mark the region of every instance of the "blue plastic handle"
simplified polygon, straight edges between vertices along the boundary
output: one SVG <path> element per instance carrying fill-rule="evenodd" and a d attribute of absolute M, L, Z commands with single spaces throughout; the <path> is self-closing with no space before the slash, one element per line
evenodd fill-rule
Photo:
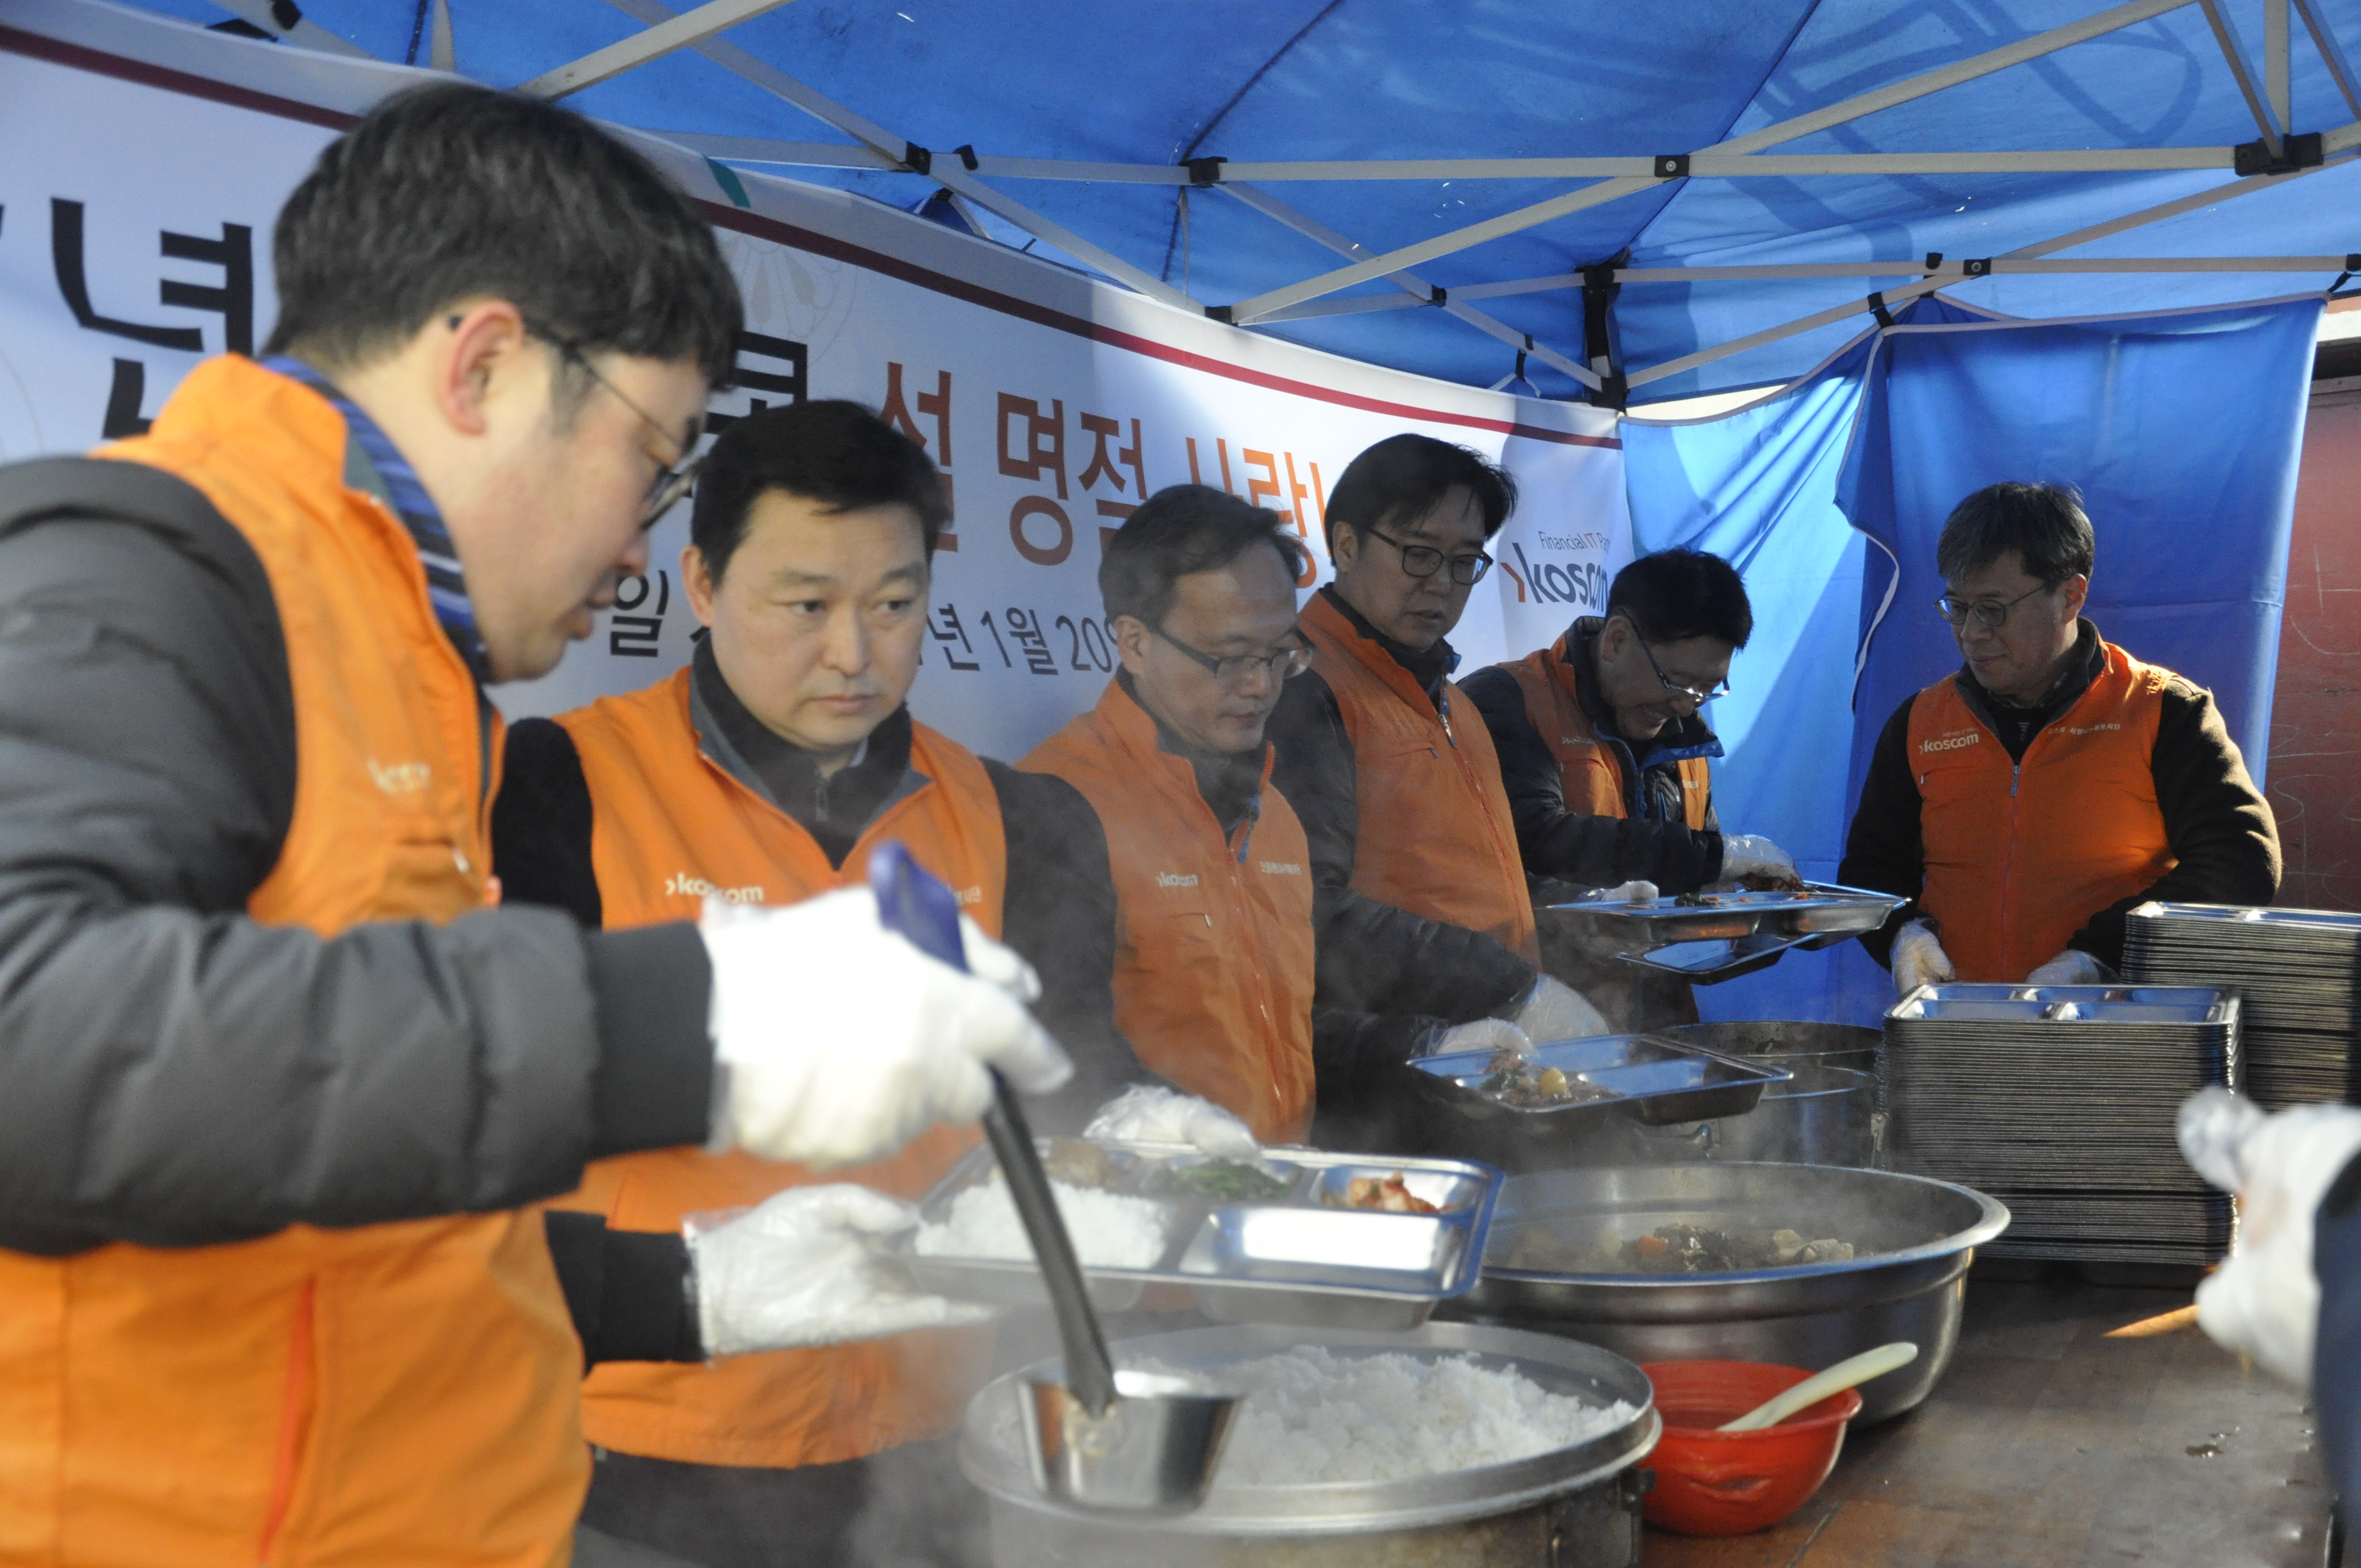
<path fill-rule="evenodd" d="M 869 877 L 884 927 L 899 933 L 926 954 L 964 973 L 967 970 L 957 898 L 950 887 L 923 868 L 901 842 L 892 840 L 875 848 L 869 860 Z"/>

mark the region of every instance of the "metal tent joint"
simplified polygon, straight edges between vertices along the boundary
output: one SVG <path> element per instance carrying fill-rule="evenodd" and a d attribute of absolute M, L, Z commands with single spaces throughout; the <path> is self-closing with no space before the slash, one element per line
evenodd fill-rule
<path fill-rule="evenodd" d="M 1430 285 L 1427 302 L 1429 306 L 1440 307 L 1446 304 L 1448 300 L 1448 291 L 1441 285 Z"/>
<path fill-rule="evenodd" d="M 922 175 L 931 174 L 932 154 L 930 150 L 913 142 L 905 142 L 901 164 L 909 171 Z"/>
<path fill-rule="evenodd" d="M 1221 167 L 1229 161 L 1225 157 L 1210 156 L 1188 159 L 1184 162 L 1192 187 L 1204 188 L 1219 184 L 1222 179 Z"/>
<path fill-rule="evenodd" d="M 963 167 L 970 172 L 976 172 L 980 167 L 980 161 L 972 144 L 963 144 L 954 149 Z"/>
<path fill-rule="evenodd" d="M 1204 314 L 1211 320 L 1226 324 L 1234 323 L 1234 307 L 1229 304 L 1213 304 L 1204 307 Z"/>
<path fill-rule="evenodd" d="M 1892 328 L 1896 323 L 1887 304 L 1883 291 L 1872 291 L 1867 297 L 1867 302 L 1882 329 Z"/>
<path fill-rule="evenodd" d="M 1964 259 L 1960 264 L 1962 278 L 1977 278 L 1990 275 L 1993 269 L 1993 261 L 1991 258 Z"/>
<path fill-rule="evenodd" d="M 1691 155 L 1687 153 L 1656 155 L 1653 160 L 1655 177 L 1661 180 L 1685 179 L 1690 175 Z"/>
<path fill-rule="evenodd" d="M 2315 132 L 2281 137 L 2282 155 L 2275 158 L 2270 145 L 2262 138 L 2237 145 L 2234 149 L 2234 170 L 2238 176 L 2280 175 L 2321 165 L 2324 159 L 2323 134 Z"/>

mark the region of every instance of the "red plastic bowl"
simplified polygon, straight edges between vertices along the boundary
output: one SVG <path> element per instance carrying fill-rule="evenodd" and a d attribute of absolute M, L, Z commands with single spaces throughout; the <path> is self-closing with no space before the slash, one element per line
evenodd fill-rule
<path fill-rule="evenodd" d="M 1647 1462 L 1656 1477 L 1642 1504 L 1648 1522 L 1688 1535 L 1733 1535 L 1765 1530 L 1788 1518 L 1815 1494 L 1835 1465 L 1847 1423 L 1862 1409 L 1858 1389 L 1845 1390 L 1767 1430 L 1727 1434 L 1714 1430 L 1813 1376 L 1803 1368 L 1729 1360 L 1651 1363 L 1642 1367 L 1653 1385 L 1655 1404 L 1664 1422 L 1664 1436 Z"/>

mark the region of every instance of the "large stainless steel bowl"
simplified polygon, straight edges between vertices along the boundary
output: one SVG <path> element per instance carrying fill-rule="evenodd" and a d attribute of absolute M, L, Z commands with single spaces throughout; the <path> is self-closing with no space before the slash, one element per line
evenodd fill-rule
<path fill-rule="evenodd" d="M 2001 1234 L 2011 1219 L 2002 1203 L 1969 1189 L 1922 1178 L 1874 1170 L 1769 1164 L 1709 1164 L 1556 1171 L 1510 1178 L 1498 1201 L 1483 1278 L 1453 1315 L 1557 1333 L 1608 1348 L 1633 1361 L 1739 1358 L 1818 1369 L 1872 1346 L 1904 1339 L 1920 1346 L 1916 1362 L 1862 1386 L 1862 1423 L 1891 1419 L 1920 1403 L 1938 1382 L 1956 1348 L 1967 1270 L 1975 1248 Z M 1847 1262 L 1699 1275 L 1563 1274 L 1508 1267 L 1526 1231 L 1537 1225 L 1586 1245 L 1605 1228 L 1631 1239 L 1671 1223 L 1729 1228 L 1792 1228 L 1807 1236 L 1850 1240 L 1861 1255 Z"/>
<path fill-rule="evenodd" d="M 1002 1377 L 979 1393 L 969 1406 L 959 1452 L 963 1471 L 991 1497 L 995 1561 L 1008 1568 L 1097 1568 L 1111 1563 L 1132 1568 L 1335 1568 L 1367 1563 L 1500 1563 L 1510 1568 L 1622 1568 L 1638 1558 L 1638 1488 L 1631 1473 L 1662 1432 L 1649 1384 L 1636 1365 L 1592 1345 L 1545 1334 L 1467 1324 L 1431 1322 L 1404 1333 L 1230 1325 L 1121 1341 L 1111 1346 L 1119 1365 L 1151 1362 L 1217 1381 L 1222 1367 L 1309 1343 L 1343 1354 L 1470 1355 L 1486 1366 L 1511 1366 L 1543 1387 L 1598 1404 L 1628 1403 L 1636 1413 L 1619 1428 L 1585 1443 L 1510 1463 L 1395 1482 L 1265 1486 L 1217 1470 L 1212 1494 L 1194 1513 L 1148 1519 L 1093 1513 L 1048 1498 L 1036 1486 L 1026 1453 L 1017 1402 L 1024 1379 L 1053 1370 L 1055 1361 Z"/>

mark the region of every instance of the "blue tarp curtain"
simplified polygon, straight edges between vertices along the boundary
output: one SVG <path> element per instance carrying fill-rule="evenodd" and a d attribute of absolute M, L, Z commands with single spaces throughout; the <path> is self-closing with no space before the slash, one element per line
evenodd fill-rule
<path fill-rule="evenodd" d="M 1997 319 L 1934 300 L 1860 341 L 1781 396 L 1713 421 L 1623 426 L 1636 549 L 1689 545 L 1729 555 L 1746 575 L 1758 627 L 1712 717 L 1729 751 L 1716 787 L 1726 827 L 1769 835 L 1792 850 L 1807 875 L 1833 875 L 1870 749 L 1885 720 L 1909 695 L 1959 668 L 1956 643 L 1930 604 L 1942 589 L 1933 564 L 1935 540 L 1953 503 L 1980 486 L 2004 478 L 2066 481 L 2081 488 L 2099 539 L 2089 614 L 2113 640 L 2213 689 L 2258 783 L 2264 771 L 2283 587 L 2318 296 L 2233 309 L 2059 322 Z M 1871 1023 L 1891 997 L 1886 979 L 1853 943 L 1699 993 L 1708 1017 L 1823 1016 Z M 1857 691 L 1853 667 L 1867 633 Z"/>

